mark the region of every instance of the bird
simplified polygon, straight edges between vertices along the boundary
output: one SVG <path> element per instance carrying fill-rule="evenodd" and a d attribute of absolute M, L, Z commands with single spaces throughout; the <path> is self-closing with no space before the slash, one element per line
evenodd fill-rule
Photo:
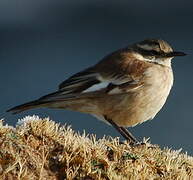
<path fill-rule="evenodd" d="M 173 83 L 173 73 L 171 63 L 172 59 L 177 56 L 185 56 L 185 52 L 174 51 L 170 45 L 165 41 L 161 39 L 156 39 L 150 38 L 124 47 L 113 52 L 101 59 L 98 63 L 79 72 L 73 75 L 61 83 L 57 91 L 41 97 L 35 100 L 12 108 L 7 111 L 16 114 L 34 108 L 41 108 L 64 109 L 90 114 L 112 126 L 131 144 L 140 143 L 128 129 L 128 127 L 132 127 L 149 120 L 153 119 L 161 109 L 165 103 L 172 87 Z"/>

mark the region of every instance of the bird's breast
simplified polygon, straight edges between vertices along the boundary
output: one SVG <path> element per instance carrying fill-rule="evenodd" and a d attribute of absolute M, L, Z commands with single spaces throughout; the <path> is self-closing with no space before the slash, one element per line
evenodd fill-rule
<path fill-rule="evenodd" d="M 129 93 L 125 96 L 124 100 L 120 103 L 119 108 L 120 111 L 113 111 L 116 113 L 113 113 L 113 117 L 112 117 L 117 124 L 121 126 L 134 126 L 147 120 L 154 118 L 154 116 L 158 113 L 165 103 L 170 91 L 173 84 L 173 74 L 172 69 L 167 67 L 158 66 L 156 67 L 152 67 L 148 68 L 145 72 L 142 80 L 144 85 L 139 89 L 135 92 Z"/>
<path fill-rule="evenodd" d="M 173 83 L 173 73 L 171 68 L 160 66 L 153 68 L 146 69 L 148 70 L 145 72 L 144 81 L 144 88 L 141 92 L 139 96 L 141 96 L 139 98 L 143 99 L 143 103 L 140 105 L 146 109 L 146 119 L 147 120 L 150 118 L 152 118 L 158 113 L 165 103 L 168 96 L 172 87 Z"/>

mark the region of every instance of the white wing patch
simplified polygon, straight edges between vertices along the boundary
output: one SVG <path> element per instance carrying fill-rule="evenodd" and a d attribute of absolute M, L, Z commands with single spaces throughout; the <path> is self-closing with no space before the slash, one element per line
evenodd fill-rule
<path fill-rule="evenodd" d="M 108 94 L 112 95 L 113 94 L 119 94 L 123 92 L 119 87 L 117 87 L 108 92 Z"/>
<path fill-rule="evenodd" d="M 83 91 L 83 93 L 97 91 L 107 87 L 109 84 L 109 82 L 107 81 L 105 82 L 101 82 L 92 86 L 87 89 Z"/>
<path fill-rule="evenodd" d="M 108 85 L 112 82 L 105 81 L 107 82 L 102 82 L 98 84 L 96 84 L 87 89 L 82 92 L 83 93 L 92 92 L 100 90 L 108 87 Z M 122 90 L 118 87 L 116 87 L 114 88 L 107 93 L 112 95 L 113 94 L 118 94 L 122 92 Z"/>
<path fill-rule="evenodd" d="M 108 87 L 110 83 L 114 84 L 115 85 L 120 85 L 129 81 L 131 79 L 127 78 L 126 78 L 108 79 L 109 80 L 102 78 L 100 75 L 96 78 L 99 79 L 101 82 L 97 84 L 95 84 L 82 92 L 83 93 L 92 92 L 100 90 Z M 122 93 L 122 90 L 118 87 L 116 87 L 112 89 L 107 93 L 110 94 L 117 94 Z"/>

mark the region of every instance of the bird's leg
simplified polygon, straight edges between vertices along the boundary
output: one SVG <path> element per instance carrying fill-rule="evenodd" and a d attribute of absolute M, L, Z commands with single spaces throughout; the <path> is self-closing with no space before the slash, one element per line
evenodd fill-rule
<path fill-rule="evenodd" d="M 130 145 L 137 146 L 145 145 L 146 143 L 142 141 L 138 141 L 132 134 L 130 131 L 127 131 L 129 130 L 123 127 L 119 127 L 132 139 L 132 143 L 131 141 Z M 152 146 L 151 145 L 151 147 L 152 147 Z"/>
<path fill-rule="evenodd" d="M 110 119 L 109 119 L 105 116 L 104 116 L 107 121 L 122 135 L 126 140 L 130 142 L 130 144 L 133 144 L 131 145 L 138 143 L 137 139 L 125 128 L 124 127 L 120 127 L 114 122 Z"/>
<path fill-rule="evenodd" d="M 127 136 L 131 139 L 134 144 L 138 143 L 139 142 L 132 134 L 129 130 L 123 127 L 120 127 L 122 131 L 126 134 L 127 134 Z"/>

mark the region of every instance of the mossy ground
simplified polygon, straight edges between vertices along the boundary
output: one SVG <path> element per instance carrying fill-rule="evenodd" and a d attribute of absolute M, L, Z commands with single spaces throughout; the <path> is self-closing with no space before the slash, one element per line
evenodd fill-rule
<path fill-rule="evenodd" d="M 127 144 L 120 144 L 118 138 L 105 138 L 97 140 L 93 135 L 80 134 L 76 133 L 68 126 L 62 126 L 48 119 L 41 119 L 36 116 L 28 116 L 21 120 L 15 128 L 0 123 L 0 179 L 7 180 L 11 179 L 34 180 L 38 179 L 45 180 L 60 180 L 64 179 L 71 180 L 98 180 L 102 179 L 107 180 L 153 180 L 172 179 L 176 180 L 185 179 L 183 180 L 193 179 L 193 158 L 185 154 L 165 148 L 166 149 L 161 149 L 157 146 L 147 143 L 144 145 L 132 147 Z"/>

